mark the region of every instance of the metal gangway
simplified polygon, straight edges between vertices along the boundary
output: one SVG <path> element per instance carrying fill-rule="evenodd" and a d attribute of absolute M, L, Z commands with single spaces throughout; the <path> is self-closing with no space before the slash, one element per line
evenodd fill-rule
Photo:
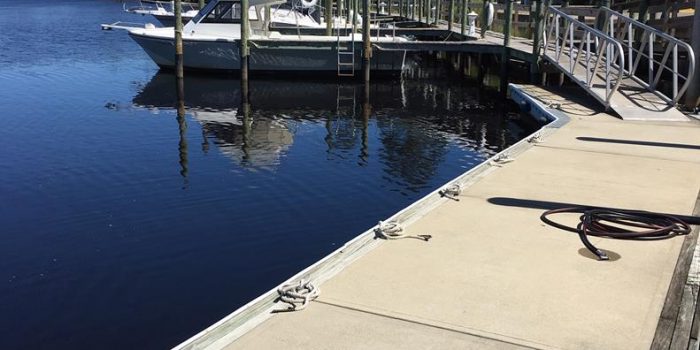
<path fill-rule="evenodd" d="M 595 29 L 561 10 L 550 6 L 545 17 L 541 54 L 544 59 L 557 67 L 572 80 L 581 86 L 608 109 L 612 109 L 625 120 L 688 120 L 676 107 L 679 99 L 687 89 L 694 76 L 695 58 L 690 45 L 669 35 L 603 6 L 599 11 Z"/>

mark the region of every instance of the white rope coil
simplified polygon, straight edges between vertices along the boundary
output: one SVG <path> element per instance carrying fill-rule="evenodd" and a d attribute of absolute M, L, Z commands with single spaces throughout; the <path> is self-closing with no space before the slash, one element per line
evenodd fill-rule
<path fill-rule="evenodd" d="M 526 140 L 528 141 L 526 142 L 536 144 L 541 143 L 543 142 L 540 134 L 536 134 Z"/>
<path fill-rule="evenodd" d="M 462 190 L 461 186 L 458 184 L 452 184 L 443 190 L 444 193 L 453 196 L 458 196 L 461 194 Z"/>
<path fill-rule="evenodd" d="M 504 164 L 509 163 L 515 161 L 506 154 L 500 154 L 490 162 L 490 164 L 496 166 L 500 166 Z"/>
<path fill-rule="evenodd" d="M 459 202 L 459 198 L 456 198 L 461 194 L 462 190 L 462 189 L 460 185 L 456 183 L 450 185 L 439 192 L 440 195 L 454 200 Z"/>
<path fill-rule="evenodd" d="M 415 238 L 427 241 L 432 237 L 429 235 L 410 235 L 403 233 L 403 229 L 397 222 L 393 221 L 385 222 L 379 221 L 377 228 L 375 231 L 381 237 L 388 240 L 392 240 L 408 238 Z"/>
<path fill-rule="evenodd" d="M 320 289 L 311 284 L 311 282 L 302 279 L 297 283 L 293 283 L 282 286 L 278 288 L 279 300 L 290 305 L 290 307 L 281 311 L 296 311 L 305 309 L 309 303 L 311 301 L 317 298 L 320 294 Z"/>

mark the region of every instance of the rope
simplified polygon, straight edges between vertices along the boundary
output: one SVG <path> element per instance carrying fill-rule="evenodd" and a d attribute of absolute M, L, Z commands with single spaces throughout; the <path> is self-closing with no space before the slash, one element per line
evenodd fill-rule
<path fill-rule="evenodd" d="M 408 238 L 414 238 L 426 241 L 433 237 L 430 235 L 410 235 L 402 233 L 403 229 L 397 222 L 393 221 L 385 222 L 379 221 L 376 231 L 377 235 L 383 238 L 388 240 L 392 240 Z"/>
<path fill-rule="evenodd" d="M 442 197 L 446 197 L 452 199 L 459 202 L 459 198 L 457 198 L 461 193 L 462 190 L 460 185 L 458 184 L 453 184 L 440 191 L 439 193 Z"/>
<path fill-rule="evenodd" d="M 543 141 L 540 134 L 537 134 L 527 139 L 528 144 L 529 143 L 538 144 L 543 142 Z"/>
<path fill-rule="evenodd" d="M 515 161 L 506 154 L 501 154 L 489 162 L 493 166 L 501 166 L 504 164 L 509 163 Z"/>
<path fill-rule="evenodd" d="M 302 310 L 306 308 L 309 302 L 317 298 L 320 293 L 320 289 L 312 285 L 311 282 L 302 279 L 297 283 L 292 283 L 279 287 L 277 291 L 279 295 L 279 300 L 290 305 L 290 307 L 284 310 L 279 311 L 293 311 Z"/>
<path fill-rule="evenodd" d="M 643 211 L 581 206 L 547 210 L 539 218 L 544 222 L 554 227 L 571 232 L 577 233 L 582 242 L 587 249 L 597 256 L 599 260 L 610 260 L 605 252 L 597 248 L 589 241 L 588 236 L 607 237 L 617 239 L 640 240 L 658 240 L 671 238 L 680 235 L 688 235 L 691 231 L 689 224 L 677 217 L 666 214 Z M 581 214 L 580 221 L 575 228 L 561 224 L 549 219 L 549 216 L 562 213 L 576 213 Z"/>

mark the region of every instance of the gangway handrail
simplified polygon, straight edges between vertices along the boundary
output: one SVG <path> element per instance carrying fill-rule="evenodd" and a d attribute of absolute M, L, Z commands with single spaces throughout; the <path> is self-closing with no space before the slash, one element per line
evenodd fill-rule
<path fill-rule="evenodd" d="M 695 58 L 693 50 L 689 44 L 662 31 L 628 17 L 607 7 L 602 7 L 599 12 L 604 15 L 603 28 L 626 48 L 627 62 L 625 69 L 626 74 L 646 88 L 654 92 L 670 104 L 675 105 L 687 89 L 695 73 Z M 667 96 L 655 89 L 660 80 L 664 69 L 672 74 L 672 96 Z M 678 51 L 679 47 L 687 52 L 688 64 L 687 75 L 680 74 L 678 64 Z M 636 75 L 636 72 L 642 57 L 646 57 L 648 61 L 648 72 L 646 80 Z M 661 61 L 654 59 L 654 43 L 660 40 L 662 46 L 666 47 Z M 678 78 L 685 79 L 684 83 L 679 89 L 678 84 Z M 635 48 L 635 40 L 641 38 L 642 42 L 639 46 Z M 668 59 L 672 53 L 671 66 L 667 65 Z M 658 64 L 658 71 L 655 71 L 655 64 Z M 618 33 L 615 29 L 623 29 Z M 624 23 L 620 25 L 614 22 Z M 645 55 L 644 49 L 648 49 Z"/>
<path fill-rule="evenodd" d="M 547 9 L 548 13 L 544 19 L 547 30 L 543 31 L 543 37 L 542 44 L 543 48 L 542 55 L 553 63 L 557 64 L 560 68 L 576 82 L 590 92 L 593 87 L 593 82 L 598 74 L 599 67 L 604 64 L 605 93 L 602 97 L 595 93 L 592 94 L 606 106 L 610 107 L 611 99 L 616 92 L 623 78 L 623 73 L 625 62 L 622 45 L 612 37 L 601 31 L 593 28 L 560 10 L 550 5 Z M 579 63 L 583 56 L 586 77 L 576 75 L 576 68 L 580 68 Z M 575 30 L 583 31 L 583 36 L 578 47 L 575 46 L 574 35 Z M 560 60 L 565 49 L 568 49 L 569 64 L 565 67 Z M 564 35 L 560 36 L 561 28 L 565 28 Z M 551 44 L 553 33 L 556 40 Z M 592 42 L 594 46 L 594 51 L 590 51 Z M 591 71 L 591 60 L 595 61 Z"/>

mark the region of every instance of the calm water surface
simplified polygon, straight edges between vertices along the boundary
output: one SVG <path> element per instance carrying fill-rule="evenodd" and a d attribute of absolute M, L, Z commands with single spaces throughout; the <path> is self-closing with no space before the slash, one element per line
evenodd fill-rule
<path fill-rule="evenodd" d="M 405 78 L 371 84 L 370 105 L 363 109 L 363 86 L 322 81 L 254 79 L 251 83 L 251 114 L 242 116 L 238 80 L 190 75 L 185 81 L 185 116 L 177 118 L 174 77 L 159 70 L 124 32 L 101 32 L 99 24 L 119 20 L 144 21 L 121 12 L 121 3 L 113 1 L 36 1 L 28 2 L 0 2 L 0 278 L 0 349 L 160 349 L 174 346 L 331 251 L 344 242 L 529 133 L 502 102 L 432 68 L 415 67 Z"/>

